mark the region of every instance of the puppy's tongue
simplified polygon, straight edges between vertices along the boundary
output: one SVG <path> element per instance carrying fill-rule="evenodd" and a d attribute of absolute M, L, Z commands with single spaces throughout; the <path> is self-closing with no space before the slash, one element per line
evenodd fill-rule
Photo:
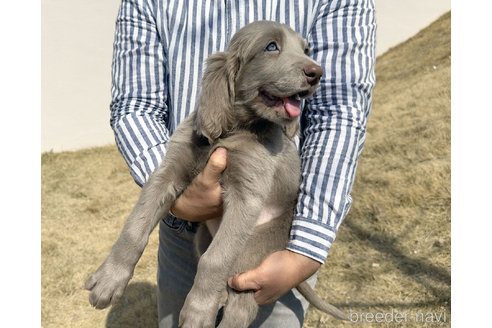
<path fill-rule="evenodd" d="M 300 105 L 301 101 L 299 100 L 293 99 L 289 97 L 285 97 L 287 98 L 282 98 L 284 108 L 289 116 L 292 118 L 294 118 L 300 115 Z"/>

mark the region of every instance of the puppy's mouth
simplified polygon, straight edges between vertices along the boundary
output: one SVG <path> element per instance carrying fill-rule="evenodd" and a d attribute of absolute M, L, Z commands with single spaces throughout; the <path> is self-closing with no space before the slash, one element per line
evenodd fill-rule
<path fill-rule="evenodd" d="M 291 118 L 295 118 L 299 116 L 301 111 L 300 109 L 301 99 L 302 98 L 308 95 L 308 91 L 302 91 L 298 93 L 288 96 L 276 96 L 268 93 L 264 91 L 260 91 L 259 94 L 263 102 L 266 106 L 274 108 L 274 110 Z"/>

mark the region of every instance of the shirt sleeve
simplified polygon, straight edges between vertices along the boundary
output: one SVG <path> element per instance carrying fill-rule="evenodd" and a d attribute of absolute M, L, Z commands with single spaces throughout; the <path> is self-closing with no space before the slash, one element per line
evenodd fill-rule
<path fill-rule="evenodd" d="M 339 227 L 349 210 L 352 200 L 350 196 L 358 159 L 365 140 L 367 120 L 371 106 L 371 95 L 375 80 L 374 70 L 375 60 L 375 9 L 373 0 L 354 1 L 340 0 L 323 3 L 308 39 L 312 50 L 313 58 L 323 66 L 324 72 L 319 88 L 312 98 L 305 104 L 301 121 L 301 145 L 302 179 L 295 216 L 287 249 L 324 263 Z"/>
<path fill-rule="evenodd" d="M 110 107 L 111 113 L 110 123 L 115 135 L 116 145 L 130 168 L 130 172 L 136 183 L 141 186 L 146 182 L 149 176 L 162 160 L 166 151 L 166 146 L 169 139 L 169 132 L 166 126 L 168 115 L 167 97 L 168 93 L 167 84 L 166 59 L 160 36 L 157 31 L 153 7 L 144 0 L 123 0 L 117 16 L 113 54 L 112 73 L 111 103 Z"/>

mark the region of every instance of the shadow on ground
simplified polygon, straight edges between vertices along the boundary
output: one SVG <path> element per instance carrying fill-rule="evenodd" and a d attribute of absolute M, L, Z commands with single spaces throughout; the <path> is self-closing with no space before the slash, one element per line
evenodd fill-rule
<path fill-rule="evenodd" d="M 122 300 L 111 309 L 107 317 L 106 324 L 106 328 L 131 328 L 140 327 L 144 328 L 149 327 L 157 327 L 158 323 L 156 285 L 145 282 L 138 282 L 128 285 Z"/>
<path fill-rule="evenodd" d="M 382 233 L 377 233 L 369 239 L 370 233 L 351 220 L 347 220 L 345 224 L 355 236 L 362 241 L 368 242 L 374 249 L 387 256 L 390 261 L 394 263 L 397 268 L 400 272 L 421 285 L 435 297 L 438 303 L 446 302 L 450 302 L 450 293 L 451 277 L 449 272 L 443 268 L 435 265 L 428 261 L 421 259 L 415 259 L 410 257 L 398 248 L 397 238 L 386 235 Z M 442 288 L 443 284 L 446 287 Z M 425 304 L 430 304 L 434 301 Z"/>

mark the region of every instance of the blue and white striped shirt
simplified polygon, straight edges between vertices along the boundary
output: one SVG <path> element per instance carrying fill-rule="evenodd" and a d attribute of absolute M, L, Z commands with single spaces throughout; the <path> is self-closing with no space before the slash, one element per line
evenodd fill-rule
<path fill-rule="evenodd" d="M 373 0 L 276 0 L 240 1 L 218 0 L 123 0 L 117 18 L 114 47 L 111 122 L 118 148 L 124 157 L 137 184 L 142 185 L 165 156 L 167 142 L 178 124 L 195 108 L 204 61 L 212 53 L 225 50 L 232 35 L 244 25 L 257 20 L 275 20 L 289 25 L 308 41 L 314 59 L 323 66 L 324 72 L 318 91 L 305 104 L 302 111 L 300 150 L 302 162 L 302 182 L 288 249 L 324 263 L 340 224 L 347 213 L 352 201 L 350 195 L 358 158 L 364 145 L 367 118 L 371 107 L 371 94 L 375 81 L 374 71 L 375 57 L 375 9 Z"/>

